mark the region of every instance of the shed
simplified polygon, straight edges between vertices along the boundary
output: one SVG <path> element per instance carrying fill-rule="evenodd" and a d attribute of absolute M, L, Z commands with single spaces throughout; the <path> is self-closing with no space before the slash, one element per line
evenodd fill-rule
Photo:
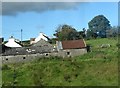
<path fill-rule="evenodd" d="M 78 40 L 72 40 L 62 41 L 58 41 L 56 42 L 57 46 L 57 49 L 60 56 L 67 57 L 71 57 L 76 56 L 87 53 L 86 44 L 84 40 L 85 39 L 80 39 Z"/>

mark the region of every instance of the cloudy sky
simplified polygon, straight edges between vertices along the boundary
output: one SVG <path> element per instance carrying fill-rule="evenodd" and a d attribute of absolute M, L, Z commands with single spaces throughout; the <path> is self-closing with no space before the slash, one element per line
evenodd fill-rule
<path fill-rule="evenodd" d="M 51 37 L 53 36 L 53 34 L 58 26 L 59 25 L 63 24 L 67 24 L 72 26 L 79 31 L 83 28 L 88 28 L 88 23 L 94 16 L 101 15 L 101 14 L 108 18 L 112 26 L 116 26 L 118 23 L 117 18 L 118 20 L 118 3 L 116 2 L 76 2 L 3 2 L 2 5 L 2 36 L 6 39 L 4 40 L 8 40 L 9 36 L 13 35 L 15 38 L 20 39 L 20 30 L 23 29 L 23 40 L 25 40 L 29 39 L 33 37 L 37 37 L 40 31 Z"/>

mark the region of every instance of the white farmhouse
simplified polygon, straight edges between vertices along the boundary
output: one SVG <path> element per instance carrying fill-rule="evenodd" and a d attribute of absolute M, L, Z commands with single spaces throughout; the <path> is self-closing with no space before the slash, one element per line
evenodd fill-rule
<path fill-rule="evenodd" d="M 8 41 L 5 45 L 5 46 L 13 48 L 14 47 L 23 47 L 19 44 L 18 44 L 13 36 L 11 36 Z"/>
<path fill-rule="evenodd" d="M 30 40 L 30 44 L 32 44 L 36 43 L 41 40 L 49 41 L 47 40 L 49 39 L 44 33 L 40 32 L 38 37 L 34 38 L 31 38 Z"/>

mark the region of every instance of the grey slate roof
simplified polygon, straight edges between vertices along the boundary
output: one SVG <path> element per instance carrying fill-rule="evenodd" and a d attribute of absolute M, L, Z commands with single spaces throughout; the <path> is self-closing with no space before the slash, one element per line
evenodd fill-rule
<path fill-rule="evenodd" d="M 32 45 L 35 46 L 53 46 L 51 44 L 46 41 L 41 39 L 41 40 L 34 44 Z"/>
<path fill-rule="evenodd" d="M 2 55 L 20 55 L 33 54 L 40 53 L 40 54 L 44 53 L 48 53 L 53 52 L 53 48 L 54 49 L 52 45 L 47 42 L 43 40 L 40 40 L 39 42 L 29 47 L 13 48 L 8 50 Z"/>

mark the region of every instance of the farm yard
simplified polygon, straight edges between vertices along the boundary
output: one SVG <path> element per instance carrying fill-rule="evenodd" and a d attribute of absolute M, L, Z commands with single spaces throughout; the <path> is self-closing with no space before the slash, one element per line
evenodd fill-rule
<path fill-rule="evenodd" d="M 98 88 L 99 87 L 109 87 L 113 86 L 117 88 L 119 85 L 119 74 L 120 70 L 119 66 L 120 44 L 119 40 L 120 36 L 120 25 L 118 20 L 119 16 L 118 12 L 120 5 L 118 2 L 89 2 L 84 1 L 80 2 L 75 1 L 75 2 L 64 1 L 56 2 L 9 2 L 3 1 L 5 2 L 1 2 L 2 14 L 0 17 L 2 17 L 2 24 L 0 38 L 0 59 L 1 64 L 0 69 L 1 67 L 0 74 L 0 84 L 3 88 L 6 87 L 37 87 L 69 87 L 73 86 L 84 87 L 84 88 L 89 87 L 93 88 L 93 86 Z"/>
<path fill-rule="evenodd" d="M 117 39 L 118 38 L 98 38 L 96 39 L 86 40 L 86 43 L 91 46 L 91 52 L 89 52 L 86 54 L 70 58 L 54 57 L 45 57 L 35 60 L 31 62 L 22 63 L 10 64 L 3 64 L 2 69 L 2 85 L 5 86 L 117 86 L 118 84 L 118 47 L 116 46 L 118 42 Z M 112 46 L 108 47 L 105 47 L 101 48 L 102 43 L 103 44 L 109 44 Z"/>

